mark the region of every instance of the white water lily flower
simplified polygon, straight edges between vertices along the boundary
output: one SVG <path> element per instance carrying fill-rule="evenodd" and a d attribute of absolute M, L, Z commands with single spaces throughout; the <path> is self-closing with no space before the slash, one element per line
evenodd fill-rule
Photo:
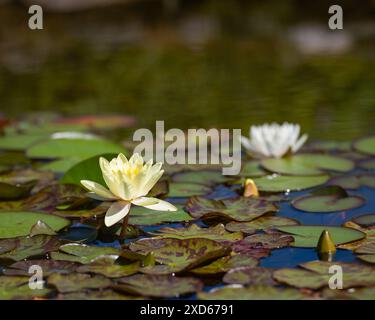
<path fill-rule="evenodd" d="M 286 122 L 281 125 L 275 123 L 258 126 L 250 126 L 250 139 L 241 135 L 241 143 L 249 152 L 268 157 L 280 158 L 289 152 L 295 153 L 301 148 L 309 136 L 305 134 L 299 138 L 300 132 L 300 126 L 297 124 L 291 124 Z"/>
<path fill-rule="evenodd" d="M 160 163 L 153 164 L 152 159 L 145 164 L 143 158 L 136 152 L 129 160 L 122 154 L 108 162 L 105 158 L 101 157 L 99 161 L 100 166 L 107 188 L 95 182 L 87 180 L 82 180 L 81 184 L 90 191 L 88 195 L 95 199 L 105 201 L 115 201 L 108 210 L 105 217 L 105 225 L 109 227 L 126 217 L 132 204 L 154 210 L 163 211 L 175 211 L 178 209 L 168 202 L 155 198 L 149 197 L 145 197 L 161 177 L 164 172 L 161 168 L 162 164 Z"/>

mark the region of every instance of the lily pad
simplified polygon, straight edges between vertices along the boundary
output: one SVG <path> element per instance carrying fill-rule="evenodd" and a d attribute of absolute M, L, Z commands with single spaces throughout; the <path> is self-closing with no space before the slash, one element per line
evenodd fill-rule
<path fill-rule="evenodd" d="M 227 220 L 242 221 L 250 221 L 263 215 L 266 213 L 277 211 L 277 207 L 270 202 L 253 198 L 246 198 L 242 197 L 233 199 L 215 200 L 206 199 L 202 197 L 193 197 L 187 202 L 186 208 L 191 215 L 192 216 L 197 219 L 204 217 L 205 218 L 211 218 L 216 217 L 223 218 Z"/>
<path fill-rule="evenodd" d="M 366 137 L 356 141 L 353 145 L 354 149 L 360 152 L 370 155 L 374 156 L 375 154 L 375 136 L 370 136 L 372 137 Z"/>
<path fill-rule="evenodd" d="M 375 168 L 375 159 L 371 158 L 372 159 L 364 160 L 359 162 L 358 167 L 366 170 L 374 170 Z"/>
<path fill-rule="evenodd" d="M 41 170 L 46 171 L 50 171 L 56 173 L 60 173 L 58 174 L 64 173 L 71 169 L 71 168 L 83 160 L 79 159 L 81 158 L 75 158 L 71 157 L 73 158 L 64 158 L 51 161 L 47 163 L 44 163 L 38 167 Z"/>
<path fill-rule="evenodd" d="M 275 173 L 288 175 L 307 176 L 322 175 L 325 171 L 348 172 L 354 168 L 354 163 L 353 161 L 335 156 L 323 154 L 301 154 L 285 158 L 277 159 L 270 158 L 262 160 L 261 165 L 267 170 Z"/>
<path fill-rule="evenodd" d="M 145 238 L 131 243 L 129 248 L 133 251 L 145 254 L 152 253 L 156 262 L 157 262 L 171 266 L 178 266 L 182 270 L 191 269 L 208 261 L 224 256 L 230 249 L 217 242 L 207 239 L 200 238 L 179 240 L 181 239 L 165 239 Z"/>
<path fill-rule="evenodd" d="M 86 273 L 91 273 L 100 274 L 108 278 L 119 278 L 132 275 L 136 273 L 140 270 L 140 263 L 138 262 L 133 263 L 125 265 L 115 264 L 115 261 L 111 259 L 103 259 L 97 258 L 94 262 L 78 267 L 77 272 Z"/>
<path fill-rule="evenodd" d="M 243 254 L 235 254 L 237 255 L 223 257 L 205 266 L 200 267 L 192 270 L 190 272 L 200 275 L 215 275 L 226 272 L 232 269 L 245 266 L 249 267 L 250 266 L 254 267 L 258 264 L 258 260 L 254 258 L 249 255 Z"/>
<path fill-rule="evenodd" d="M 247 244 L 252 248 L 260 248 L 273 249 L 285 247 L 289 246 L 293 241 L 294 240 L 292 236 L 283 234 L 281 233 L 271 233 L 267 234 L 261 233 L 263 234 L 257 234 L 251 235 L 247 237 L 242 242 Z"/>
<path fill-rule="evenodd" d="M 184 222 L 191 221 L 192 217 L 185 211 L 181 205 L 175 205 L 178 210 L 176 211 L 157 211 L 135 206 L 131 207 L 130 211 L 129 220 L 129 224 L 134 225 L 155 225 L 164 223 L 169 222 Z"/>
<path fill-rule="evenodd" d="M 29 281 L 30 277 L 12 276 L 0 276 L 0 300 L 24 300 L 47 297 L 53 290 L 46 288 L 36 290 L 32 290 L 29 286 Z"/>
<path fill-rule="evenodd" d="M 263 175 L 267 175 L 267 171 L 266 171 L 261 168 L 260 163 L 259 161 L 247 161 L 242 164 L 240 175 L 240 176 L 245 177 L 252 177 L 250 178 L 265 176 Z"/>
<path fill-rule="evenodd" d="M 43 235 L 39 235 L 32 237 L 23 237 L 11 239 L 15 242 L 15 248 L 8 252 L 3 253 L 0 255 L 0 259 L 11 260 L 16 261 L 20 261 L 24 259 L 32 257 L 45 255 L 45 254 L 55 250 L 60 246 L 59 240 L 54 237 Z M 0 248 L 2 241 L 8 241 L 8 239 L 4 240 L 0 240 Z"/>
<path fill-rule="evenodd" d="M 236 268 L 231 270 L 226 273 L 222 281 L 229 284 L 238 284 L 252 286 L 264 285 L 267 286 L 272 286 L 276 284 L 272 277 L 273 273 L 273 269 L 258 267 L 244 266 L 246 267 Z"/>
<path fill-rule="evenodd" d="M 40 134 L 33 135 L 27 134 L 11 134 L 13 135 L 8 135 L 1 137 L 0 138 L 0 149 L 10 150 L 17 151 L 21 151 L 26 149 L 32 145 L 45 138 L 45 136 Z"/>
<path fill-rule="evenodd" d="M 362 197 L 353 195 L 344 197 L 335 195 L 308 195 L 306 196 L 298 197 L 291 202 L 292 206 L 297 209 L 306 212 L 327 213 L 341 211 L 345 211 L 357 208 L 365 204 L 366 200 Z"/>
<path fill-rule="evenodd" d="M 124 278 L 119 280 L 119 285 L 113 286 L 115 290 L 119 290 L 128 293 L 157 298 L 178 297 L 185 294 L 196 292 L 201 290 L 203 286 L 201 280 L 187 277 L 181 277 L 157 275 L 136 275 Z"/>
<path fill-rule="evenodd" d="M 375 214 L 368 214 L 364 215 L 358 216 L 352 219 L 353 222 L 361 226 L 362 227 L 368 227 L 375 226 Z"/>
<path fill-rule="evenodd" d="M 168 196 L 171 197 L 189 197 L 194 196 L 205 195 L 213 191 L 212 190 L 212 189 L 206 185 L 193 183 L 175 182 L 171 182 L 169 185 L 169 189 Z"/>
<path fill-rule="evenodd" d="M 33 182 L 21 185 L 14 185 L 6 183 L 0 182 L 0 200 L 16 200 L 28 196 L 31 190 L 34 186 L 36 182 Z"/>
<path fill-rule="evenodd" d="M 69 244 L 63 245 L 58 249 L 62 252 L 51 252 L 51 258 L 55 260 L 59 260 L 77 262 L 83 264 L 87 264 L 92 262 L 92 261 L 100 256 L 111 255 L 119 255 L 119 250 L 115 248 L 111 247 L 94 246 L 90 246 L 82 244 L 78 244 L 74 243 L 75 244 Z"/>
<path fill-rule="evenodd" d="M 212 186 L 218 184 L 224 183 L 232 179 L 223 175 L 222 172 L 218 171 L 200 170 L 202 171 L 191 171 L 175 174 L 172 178 L 173 181 L 176 182 L 190 183 L 201 184 L 209 186 Z"/>
<path fill-rule="evenodd" d="M 266 192 L 284 192 L 297 191 L 307 189 L 321 185 L 326 183 L 329 179 L 329 175 L 305 176 L 289 176 L 273 175 L 269 175 L 264 177 L 259 178 L 255 178 L 254 181 L 258 189 L 258 190 Z"/>
<path fill-rule="evenodd" d="M 107 153 L 105 154 L 97 155 L 88 159 L 79 162 L 69 169 L 60 180 L 60 183 L 65 184 L 72 184 L 76 185 L 81 186 L 81 180 L 88 180 L 93 181 L 105 186 L 106 185 L 103 176 L 102 172 L 99 165 L 99 158 L 103 157 L 109 161 L 118 155 L 114 153 Z"/>
<path fill-rule="evenodd" d="M 103 276 L 97 275 L 91 276 L 87 274 L 77 273 L 64 274 L 56 273 L 52 273 L 47 279 L 48 284 L 56 287 L 59 292 L 64 293 L 71 292 L 80 291 L 84 289 L 101 289 L 106 288 L 112 285 L 112 281 Z"/>
<path fill-rule="evenodd" d="M 45 260 L 39 259 L 41 260 L 37 260 L 19 261 L 12 264 L 4 270 L 4 275 L 21 276 L 26 276 L 30 277 L 29 268 L 34 265 L 37 265 L 41 267 L 43 271 L 43 275 L 46 276 L 50 275 L 52 273 L 69 273 L 74 272 L 77 266 L 74 262 L 61 261 L 49 260 L 45 259 Z"/>
<path fill-rule="evenodd" d="M 105 290 L 87 290 L 79 292 L 73 292 L 69 293 L 61 294 L 58 295 L 57 300 L 132 300 L 136 299 L 134 296 L 126 295 L 107 289 L 103 289 Z"/>
<path fill-rule="evenodd" d="M 357 253 L 357 258 L 358 258 L 368 263 L 375 263 L 375 242 L 366 242 L 358 247 L 355 251 L 356 255 Z"/>
<path fill-rule="evenodd" d="M 228 223 L 225 227 L 228 231 L 235 232 L 242 232 L 249 235 L 257 232 L 258 231 L 263 231 L 273 229 L 278 226 L 297 225 L 301 224 L 296 220 L 286 217 L 272 216 L 261 217 L 256 219 L 249 222 L 232 222 Z"/>
<path fill-rule="evenodd" d="M 216 241 L 229 241 L 231 242 L 241 240 L 243 237 L 242 233 L 239 232 L 235 233 L 230 233 L 226 231 L 223 224 L 219 224 L 213 227 L 207 228 L 201 228 L 193 223 L 190 227 L 186 228 L 171 228 L 167 227 L 165 228 L 159 229 L 155 232 L 151 232 L 151 234 L 161 238 L 189 239 L 194 238 L 204 238 Z"/>
<path fill-rule="evenodd" d="M 340 176 L 336 177 L 330 180 L 329 184 L 339 186 L 345 189 L 358 189 L 362 186 L 371 188 L 375 188 L 375 175 L 373 174 L 358 174 L 360 175 Z"/>
<path fill-rule="evenodd" d="M 49 159 L 62 158 L 78 158 L 85 159 L 106 153 L 127 153 L 122 146 L 107 140 L 94 138 L 86 139 L 72 139 L 62 138 L 60 139 L 49 139 L 38 142 L 27 149 L 27 156 L 31 158 L 43 159 L 45 158 Z"/>
<path fill-rule="evenodd" d="M 366 236 L 363 232 L 350 228 L 341 227 L 323 226 L 284 226 L 282 227 L 277 227 L 278 231 L 284 232 L 293 236 L 294 240 L 293 246 L 300 247 L 311 247 L 316 248 L 319 238 L 321 234 L 324 230 L 328 230 L 336 246 L 337 245 L 357 241 L 362 239 Z"/>
<path fill-rule="evenodd" d="M 64 228 L 70 224 L 70 221 L 64 218 L 55 216 L 50 214 L 46 214 L 34 212 L 18 211 L 0 212 L 0 238 L 10 238 L 29 235 L 31 229 L 38 221 L 42 221 L 55 231 L 58 231 Z"/>
<path fill-rule="evenodd" d="M 284 288 L 282 289 L 269 286 L 257 286 L 245 287 L 234 285 L 214 289 L 209 292 L 198 292 L 198 299 L 205 300 L 270 300 L 299 300 L 308 298 L 308 296 L 297 290 L 292 288 Z"/>
<path fill-rule="evenodd" d="M 274 278 L 277 282 L 298 288 L 319 289 L 329 285 L 329 279 L 333 276 L 327 272 L 327 274 L 318 274 L 310 271 L 298 269 L 280 269 L 275 271 L 273 275 Z"/>

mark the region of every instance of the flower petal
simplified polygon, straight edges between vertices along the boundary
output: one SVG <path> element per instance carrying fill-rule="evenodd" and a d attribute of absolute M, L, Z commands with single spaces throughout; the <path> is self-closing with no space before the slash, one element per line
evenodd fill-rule
<path fill-rule="evenodd" d="M 129 212 L 132 203 L 120 201 L 118 202 L 113 203 L 106 213 L 104 221 L 106 226 L 109 227 L 115 224 L 124 218 Z"/>
<path fill-rule="evenodd" d="M 85 180 L 80 180 L 81 184 L 87 189 L 92 192 L 108 200 L 115 200 L 116 198 L 116 196 L 107 189 L 101 185 L 93 181 Z"/>
<path fill-rule="evenodd" d="M 168 202 L 156 198 L 146 197 L 142 197 L 132 200 L 132 204 L 139 206 L 141 206 L 152 210 L 165 211 L 177 211 L 177 208 L 173 205 Z"/>

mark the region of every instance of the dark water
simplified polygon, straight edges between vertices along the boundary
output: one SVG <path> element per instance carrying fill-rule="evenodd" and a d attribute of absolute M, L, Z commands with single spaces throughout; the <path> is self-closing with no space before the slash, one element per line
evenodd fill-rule
<path fill-rule="evenodd" d="M 344 30 L 333 31 L 328 29 L 328 5 L 326 1 L 307 2 L 302 5 L 297 1 L 136 1 L 130 5 L 121 5 L 77 12 L 53 13 L 45 10 L 44 31 L 30 31 L 27 27 L 27 9 L 20 5 L 0 5 L 0 111 L 16 117 L 32 110 L 58 111 L 70 114 L 102 113 L 113 112 L 135 115 L 138 119 L 138 127 L 155 127 L 155 120 L 166 120 L 166 127 L 216 127 L 248 129 L 250 124 L 286 120 L 301 123 L 304 131 L 318 139 L 351 139 L 374 132 L 375 107 L 375 47 L 374 6 L 372 1 L 338 1 L 345 11 Z"/>

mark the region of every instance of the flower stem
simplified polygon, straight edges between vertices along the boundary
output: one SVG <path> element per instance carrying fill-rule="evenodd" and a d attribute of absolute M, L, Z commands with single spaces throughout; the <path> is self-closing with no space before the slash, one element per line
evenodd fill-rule
<path fill-rule="evenodd" d="M 127 215 L 123 220 L 123 222 L 120 234 L 120 238 L 121 240 L 125 239 L 127 226 L 128 226 L 129 215 Z"/>

